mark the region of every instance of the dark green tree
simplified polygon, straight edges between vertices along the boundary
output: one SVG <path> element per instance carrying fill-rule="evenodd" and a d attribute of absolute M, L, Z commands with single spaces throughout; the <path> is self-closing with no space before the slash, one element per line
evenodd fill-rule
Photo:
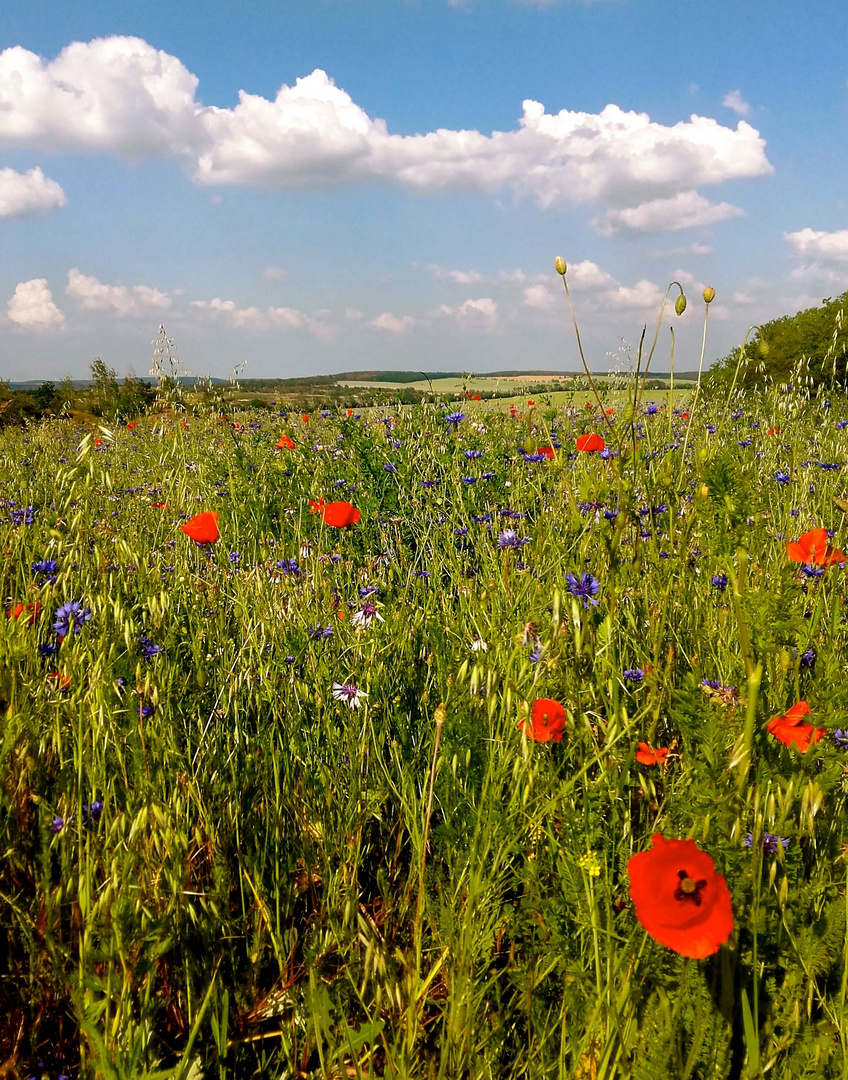
<path fill-rule="evenodd" d="M 738 385 L 752 385 L 768 377 L 778 383 L 788 381 L 793 371 L 802 360 L 807 359 L 814 383 L 845 385 L 848 348 L 848 291 L 835 298 L 824 298 L 821 305 L 803 310 L 792 316 L 786 315 L 761 325 L 744 350 L 746 360 L 740 369 Z M 711 368 L 711 375 L 720 379 L 733 376 L 742 350 L 737 348 Z"/>

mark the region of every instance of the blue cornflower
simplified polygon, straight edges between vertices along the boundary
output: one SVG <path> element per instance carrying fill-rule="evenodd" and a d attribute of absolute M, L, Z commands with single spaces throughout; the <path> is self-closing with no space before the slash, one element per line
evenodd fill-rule
<path fill-rule="evenodd" d="M 800 661 L 800 669 L 811 668 L 815 666 L 817 655 L 816 651 L 814 647 L 811 647 L 801 654 Z"/>
<path fill-rule="evenodd" d="M 69 601 L 59 607 L 56 612 L 53 628 L 61 637 L 66 637 L 71 632 L 78 633 L 82 630 L 83 623 L 91 619 L 92 613 L 89 607 L 82 607 L 82 601 Z"/>
<path fill-rule="evenodd" d="M 825 568 L 812 565 L 813 564 L 805 564 L 800 569 L 803 575 L 808 578 L 818 578 L 823 576 Z"/>
<path fill-rule="evenodd" d="M 465 414 L 460 411 L 448 413 L 445 417 L 446 422 L 450 425 L 456 426 L 465 419 Z"/>
<path fill-rule="evenodd" d="M 659 410 L 657 405 L 651 402 L 645 409 L 647 415 L 655 415 Z"/>
<path fill-rule="evenodd" d="M 398 473 L 398 467 L 396 462 L 391 462 L 391 461 L 384 464 L 384 470 L 389 473 L 396 474 Z"/>
<path fill-rule="evenodd" d="M 523 454 L 525 462 L 529 464 L 536 464 L 548 460 L 547 456 L 543 453 L 535 453 L 531 454 Z"/>
<path fill-rule="evenodd" d="M 779 845 L 786 849 L 790 843 L 790 839 L 773 834 L 769 832 L 764 832 L 762 838 L 762 845 L 764 853 L 768 855 L 776 855 Z M 754 844 L 753 834 L 749 832 L 746 836 L 743 842 L 747 848 L 752 848 Z"/>
<path fill-rule="evenodd" d="M 461 537 L 467 536 L 469 531 L 468 527 L 455 527 L 453 531 L 456 536 Z"/>
<path fill-rule="evenodd" d="M 620 512 L 618 508 L 605 509 L 603 514 L 604 518 L 609 521 L 614 522 Z"/>
<path fill-rule="evenodd" d="M 640 668 L 624 669 L 623 676 L 624 679 L 632 683 L 636 683 L 641 682 L 644 678 L 644 670 Z"/>
<path fill-rule="evenodd" d="M 230 552 L 228 557 L 231 564 L 236 564 L 240 562 L 241 556 L 239 552 L 232 551 L 234 552 Z"/>
<path fill-rule="evenodd" d="M 841 430 L 848 427 L 848 420 L 842 419 L 835 424 L 837 429 Z"/>
<path fill-rule="evenodd" d="M 476 515 L 472 515 L 471 519 L 474 524 L 486 524 L 491 522 L 491 514 L 487 513 Z"/>
<path fill-rule="evenodd" d="M 590 605 L 597 606 L 598 602 L 595 598 L 600 588 L 600 583 L 591 573 L 583 572 L 579 579 L 569 571 L 566 575 L 569 591 L 574 598 L 582 599 L 584 608 Z"/>
<path fill-rule="evenodd" d="M 501 532 L 498 538 L 497 544 L 500 549 L 519 549 L 530 542 L 530 537 L 520 538 L 513 529 L 506 529 Z"/>
<path fill-rule="evenodd" d="M 65 819 L 61 816 L 55 816 L 51 825 L 51 832 L 55 834 L 60 833 L 66 824 Z"/>
<path fill-rule="evenodd" d="M 44 657 L 56 655 L 58 652 L 58 645 L 52 642 L 38 644 L 38 648 L 39 654 Z"/>
<path fill-rule="evenodd" d="M 151 659 L 159 655 L 162 650 L 160 645 L 153 643 L 146 635 L 142 634 L 140 637 L 140 643 L 142 647 L 144 657 L 147 659 Z"/>
<path fill-rule="evenodd" d="M 309 628 L 307 631 L 309 637 L 313 640 L 329 639 L 332 635 L 333 631 L 331 626 L 322 627 L 320 623 L 313 628 Z"/>
<path fill-rule="evenodd" d="M 833 740 L 840 749 L 848 749 L 848 731 L 841 729 L 837 729 L 832 734 Z"/>
<path fill-rule="evenodd" d="M 477 477 L 472 476 L 462 477 L 462 482 L 469 485 L 476 483 Z"/>
<path fill-rule="evenodd" d="M 468 449 L 464 451 L 464 456 L 469 460 L 477 459 L 483 456 L 483 451 L 478 449 Z"/>
<path fill-rule="evenodd" d="M 375 585 L 369 585 L 367 586 L 360 586 L 358 591 L 360 598 L 365 598 L 374 594 L 379 593 L 379 586 Z"/>
<path fill-rule="evenodd" d="M 542 647 L 537 647 L 532 650 L 529 655 L 529 660 L 533 663 L 537 663 L 541 659 L 542 653 Z"/>
<path fill-rule="evenodd" d="M 58 569 L 58 563 L 56 560 L 46 559 L 37 561 L 32 564 L 32 569 L 34 573 L 55 574 Z"/>
<path fill-rule="evenodd" d="M 442 482 L 438 479 L 430 479 L 422 481 L 422 487 L 425 489 L 430 489 Z"/>
<path fill-rule="evenodd" d="M 494 478 L 495 474 L 496 473 L 488 471 L 482 473 L 480 478 L 483 480 L 489 480 Z"/>
<path fill-rule="evenodd" d="M 712 577 L 711 583 L 716 588 L 720 590 L 726 589 L 728 582 L 728 577 L 723 573 L 718 573 Z"/>
<path fill-rule="evenodd" d="M 782 484 L 786 484 L 790 483 L 791 478 L 789 473 L 783 470 L 778 470 L 775 477 L 776 481 Z"/>
<path fill-rule="evenodd" d="M 301 572 L 300 568 L 296 560 L 293 558 L 288 559 L 284 558 L 274 563 L 274 568 L 287 575 L 298 576 Z"/>
<path fill-rule="evenodd" d="M 431 576 L 431 572 L 425 569 L 421 569 L 416 571 L 416 577 L 423 579 L 427 579 Z"/>

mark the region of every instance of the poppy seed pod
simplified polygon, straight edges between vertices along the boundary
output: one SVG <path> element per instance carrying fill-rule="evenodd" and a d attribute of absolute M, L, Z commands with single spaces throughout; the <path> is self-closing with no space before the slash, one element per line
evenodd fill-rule
<path fill-rule="evenodd" d="M 681 316 L 687 308 L 687 300 L 684 294 L 682 292 L 677 298 L 675 302 L 675 310 L 677 315 Z"/>
<path fill-rule="evenodd" d="M 567 265 L 565 261 L 561 256 L 557 256 L 555 260 L 555 268 L 557 273 L 565 277 L 567 270 Z"/>
<path fill-rule="evenodd" d="M 716 293 L 714 288 L 708 286 L 703 289 L 703 298 L 706 304 L 710 304 L 715 297 Z"/>

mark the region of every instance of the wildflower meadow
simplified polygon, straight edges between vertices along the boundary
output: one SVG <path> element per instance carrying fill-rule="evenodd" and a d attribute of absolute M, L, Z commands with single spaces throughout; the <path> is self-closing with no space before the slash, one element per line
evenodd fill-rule
<path fill-rule="evenodd" d="M 648 400 L 637 377 L 613 395 L 576 390 L 564 404 L 544 399 L 489 402 L 473 393 L 451 403 L 370 409 L 202 411 L 185 395 L 131 423 L 78 425 L 60 418 L 0 432 L 2 786 L 0 790 L 0 1052 L 13 1076 L 121 1078 L 360 1077 L 605 1079 L 848 1076 L 848 822 L 848 718 L 845 490 L 848 400 L 840 389 L 810 388 L 801 371 L 791 383 L 677 389 Z"/>

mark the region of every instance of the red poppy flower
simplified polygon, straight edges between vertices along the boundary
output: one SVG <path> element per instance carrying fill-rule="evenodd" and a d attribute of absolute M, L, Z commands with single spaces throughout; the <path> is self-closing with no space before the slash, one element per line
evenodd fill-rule
<path fill-rule="evenodd" d="M 199 514 L 180 526 L 180 530 L 184 532 L 187 536 L 198 543 L 214 543 L 219 538 L 218 513 L 213 511 L 206 511 Z"/>
<path fill-rule="evenodd" d="M 698 848 L 693 840 L 666 839 L 660 834 L 653 834 L 653 848 L 638 853 L 629 860 L 630 895 L 634 903 L 637 919 L 649 935 L 662 944 L 684 956 L 699 959 L 714 954 L 732 933 L 734 925 L 730 892 L 723 876 L 715 871 L 713 859 Z"/>
<path fill-rule="evenodd" d="M 276 449 L 295 449 L 295 442 L 286 434 L 282 433 L 276 445 Z"/>
<path fill-rule="evenodd" d="M 71 679 L 69 675 L 65 673 L 56 672 L 47 675 L 47 679 L 48 685 L 53 689 L 61 692 L 65 692 L 69 690 L 71 686 Z"/>
<path fill-rule="evenodd" d="M 527 402 L 528 407 L 535 407 L 535 400 L 529 399 Z"/>
<path fill-rule="evenodd" d="M 517 411 L 515 405 L 510 405 L 509 407 L 509 411 L 511 416 L 515 416 Z"/>
<path fill-rule="evenodd" d="M 845 561 L 845 555 L 839 550 L 828 545 L 827 531 L 823 527 L 806 532 L 800 536 L 798 542 L 790 542 L 787 546 L 787 555 L 794 561 L 825 567 Z"/>
<path fill-rule="evenodd" d="M 778 435 L 782 434 L 782 428 L 778 426 L 773 426 L 769 428 L 768 433 L 769 436 Z"/>
<path fill-rule="evenodd" d="M 565 711 L 562 705 L 555 700 L 542 698 L 534 701 L 531 712 L 529 724 L 522 720 L 518 726 L 527 736 L 535 741 L 561 741 L 566 721 Z"/>
<path fill-rule="evenodd" d="M 473 400 L 476 401 L 482 401 L 482 396 L 479 394 L 474 394 L 473 396 Z"/>
<path fill-rule="evenodd" d="M 349 417 L 353 415 L 353 409 L 347 409 L 346 411 L 346 415 Z"/>
<path fill-rule="evenodd" d="M 688 412 L 683 412 L 680 414 L 682 420 L 688 420 L 690 417 L 690 413 Z"/>
<path fill-rule="evenodd" d="M 616 409 L 612 408 L 607 408 L 605 411 L 606 415 L 610 416 L 614 415 Z"/>
<path fill-rule="evenodd" d="M 99 447 L 103 445 L 103 440 L 100 438 L 96 438 L 98 439 L 95 439 L 93 444 L 95 447 Z"/>
<path fill-rule="evenodd" d="M 311 512 L 320 514 L 324 523 L 329 526 L 336 528 L 342 528 L 354 524 L 361 520 L 361 512 L 349 502 L 338 502 L 324 503 L 323 499 L 318 502 L 310 500 L 309 504 Z"/>
<path fill-rule="evenodd" d="M 306 423 L 310 420 L 308 414 L 304 413 L 301 418 L 304 423 Z"/>
<path fill-rule="evenodd" d="M 154 501 L 150 503 L 152 508 L 163 509 L 169 508 L 169 503 L 165 502 L 158 502 Z"/>
<path fill-rule="evenodd" d="M 578 451 L 588 452 L 601 451 L 605 449 L 605 443 L 602 437 L 594 433 L 587 433 L 577 438 L 576 447 Z"/>
<path fill-rule="evenodd" d="M 652 748 L 645 742 L 638 742 L 637 747 L 636 760 L 643 765 L 664 765 L 669 751 L 668 747 Z"/>
<path fill-rule="evenodd" d="M 591 402 L 586 402 L 585 406 L 587 410 L 588 409 L 591 410 L 595 408 L 595 404 Z"/>
<path fill-rule="evenodd" d="M 136 420 L 132 420 L 127 422 L 126 426 L 127 430 L 133 430 L 137 427 L 138 421 Z"/>
<path fill-rule="evenodd" d="M 41 609 L 41 602 L 26 603 L 17 603 L 13 609 L 7 609 L 6 614 L 7 618 L 11 618 L 17 621 L 25 611 L 29 613 L 25 624 L 32 625 L 35 621 Z"/>
<path fill-rule="evenodd" d="M 549 446 L 542 446 L 538 448 L 538 453 L 543 454 L 549 459 L 553 459 L 555 456 L 555 452 L 553 448 Z"/>
<path fill-rule="evenodd" d="M 800 752 L 806 753 L 811 742 L 815 745 L 828 732 L 823 728 L 817 728 L 813 725 L 803 721 L 803 717 L 811 711 L 807 701 L 799 701 L 787 711 L 784 716 L 773 717 L 766 725 L 767 730 L 786 746 L 796 746 Z"/>

